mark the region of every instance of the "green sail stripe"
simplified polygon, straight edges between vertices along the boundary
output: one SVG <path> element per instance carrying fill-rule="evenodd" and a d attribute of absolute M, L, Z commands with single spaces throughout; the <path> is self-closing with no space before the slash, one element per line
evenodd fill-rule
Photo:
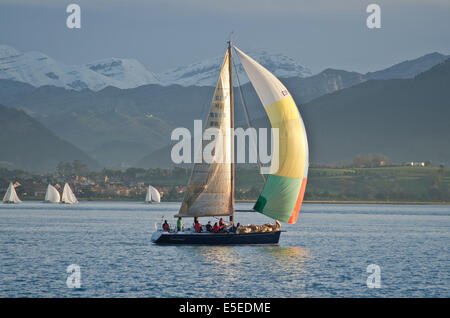
<path fill-rule="evenodd" d="M 293 178 L 275 175 L 269 175 L 260 196 L 254 206 L 254 210 L 274 219 L 276 219 L 282 222 L 288 222 L 295 206 L 301 186 L 302 178 Z"/>

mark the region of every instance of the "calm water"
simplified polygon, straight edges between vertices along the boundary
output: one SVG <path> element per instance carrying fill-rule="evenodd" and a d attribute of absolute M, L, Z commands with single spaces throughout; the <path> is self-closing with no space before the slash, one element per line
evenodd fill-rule
<path fill-rule="evenodd" d="M 24 203 L 20 205 L 0 205 L 0 297 L 270 297 L 450 297 L 450 206 L 373 205 L 304 205 L 299 222 L 294 225 L 282 225 L 288 233 L 282 233 L 279 246 L 237 246 L 227 247 L 157 246 L 150 243 L 150 237 L 154 229 L 154 224 L 164 217 L 174 222 L 172 216 L 179 206 L 178 202 L 150 206 L 142 203 L 115 203 L 84 202 L 73 206 L 51 205 L 40 203 Z M 369 289 L 366 284 L 368 264 L 378 264 L 381 269 L 381 289 Z M 75 263 L 81 267 L 81 289 L 68 289 L 66 267 Z M 243 224 L 252 223 L 260 224 L 271 220 L 257 213 L 237 213 L 237 220 Z M 250 208 L 249 204 L 237 204 L 238 209 Z"/>

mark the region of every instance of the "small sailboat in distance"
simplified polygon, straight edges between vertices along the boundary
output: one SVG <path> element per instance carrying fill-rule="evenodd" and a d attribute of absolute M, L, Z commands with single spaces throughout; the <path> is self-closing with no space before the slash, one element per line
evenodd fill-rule
<path fill-rule="evenodd" d="M 60 195 L 58 191 L 55 187 L 50 184 L 49 184 L 46 191 L 44 202 L 47 203 L 59 203 L 60 201 Z"/>
<path fill-rule="evenodd" d="M 150 203 L 160 203 L 161 196 L 160 195 L 159 191 L 155 188 L 153 186 L 149 185 L 146 196 L 145 201 L 145 202 Z"/>
<path fill-rule="evenodd" d="M 69 204 L 73 204 L 78 203 L 78 201 L 71 189 L 67 182 L 65 183 L 61 200 L 62 203 Z"/>
<path fill-rule="evenodd" d="M 152 242 L 158 244 L 192 244 L 215 245 L 238 244 L 278 244 L 281 232 L 279 222 L 296 223 L 304 196 L 308 170 L 308 144 L 304 124 L 293 98 L 283 84 L 270 72 L 246 54 L 228 42 L 228 48 L 221 69 L 218 81 L 211 104 L 207 121 L 204 130 L 213 127 L 219 129 L 223 137 L 220 148 L 215 150 L 214 157 L 221 153 L 225 158 L 234 158 L 234 111 L 232 69 L 232 47 L 236 51 L 240 61 L 252 84 L 269 118 L 272 128 L 278 128 L 279 138 L 274 138 L 273 143 L 277 145 L 273 147 L 272 160 L 269 173 L 262 191 L 252 209 L 276 220 L 276 225 L 266 224 L 261 226 L 235 227 L 235 210 L 234 206 L 235 174 L 234 160 L 202 162 L 194 164 L 185 195 L 179 211 L 175 217 L 206 217 L 229 216 L 230 223 L 233 227 L 232 231 L 215 233 L 197 230 L 171 231 L 160 229 L 152 234 Z"/>
<path fill-rule="evenodd" d="M 6 203 L 20 203 L 22 202 L 19 198 L 15 190 L 13 183 L 10 183 L 6 193 L 5 194 L 3 198 L 3 202 Z"/>

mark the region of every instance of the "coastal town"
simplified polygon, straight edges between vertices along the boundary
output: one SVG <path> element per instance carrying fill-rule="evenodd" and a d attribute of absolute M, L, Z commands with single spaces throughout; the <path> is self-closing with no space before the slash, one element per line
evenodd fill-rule
<path fill-rule="evenodd" d="M 399 164 L 390 163 L 385 156 L 357 156 L 350 165 L 310 165 L 308 188 L 305 195 L 306 201 L 334 201 L 338 202 L 359 201 L 386 202 L 450 202 L 450 170 L 441 165 L 435 167 L 429 162 L 406 162 Z M 143 201 L 149 185 L 156 187 L 161 195 L 161 201 L 182 202 L 190 176 L 190 169 L 182 167 L 164 169 L 160 168 L 145 169 L 141 168 L 105 169 L 98 171 L 91 171 L 81 162 L 76 160 L 72 162 L 60 162 L 53 173 L 32 173 L 24 171 L 0 168 L 0 193 L 5 193 L 11 181 L 22 200 L 43 200 L 48 184 L 53 185 L 60 193 L 65 183 L 69 184 L 79 201 Z M 258 173 L 258 168 L 238 168 L 236 180 L 236 200 L 245 201 L 252 201 L 256 200 L 264 184 L 264 177 Z"/>

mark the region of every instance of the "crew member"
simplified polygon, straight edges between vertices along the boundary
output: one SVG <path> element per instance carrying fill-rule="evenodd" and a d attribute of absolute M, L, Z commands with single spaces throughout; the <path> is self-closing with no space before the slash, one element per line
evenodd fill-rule
<path fill-rule="evenodd" d="M 170 231 L 170 227 L 166 219 L 165 222 L 164 222 L 162 227 L 163 229 L 163 231 Z"/>

